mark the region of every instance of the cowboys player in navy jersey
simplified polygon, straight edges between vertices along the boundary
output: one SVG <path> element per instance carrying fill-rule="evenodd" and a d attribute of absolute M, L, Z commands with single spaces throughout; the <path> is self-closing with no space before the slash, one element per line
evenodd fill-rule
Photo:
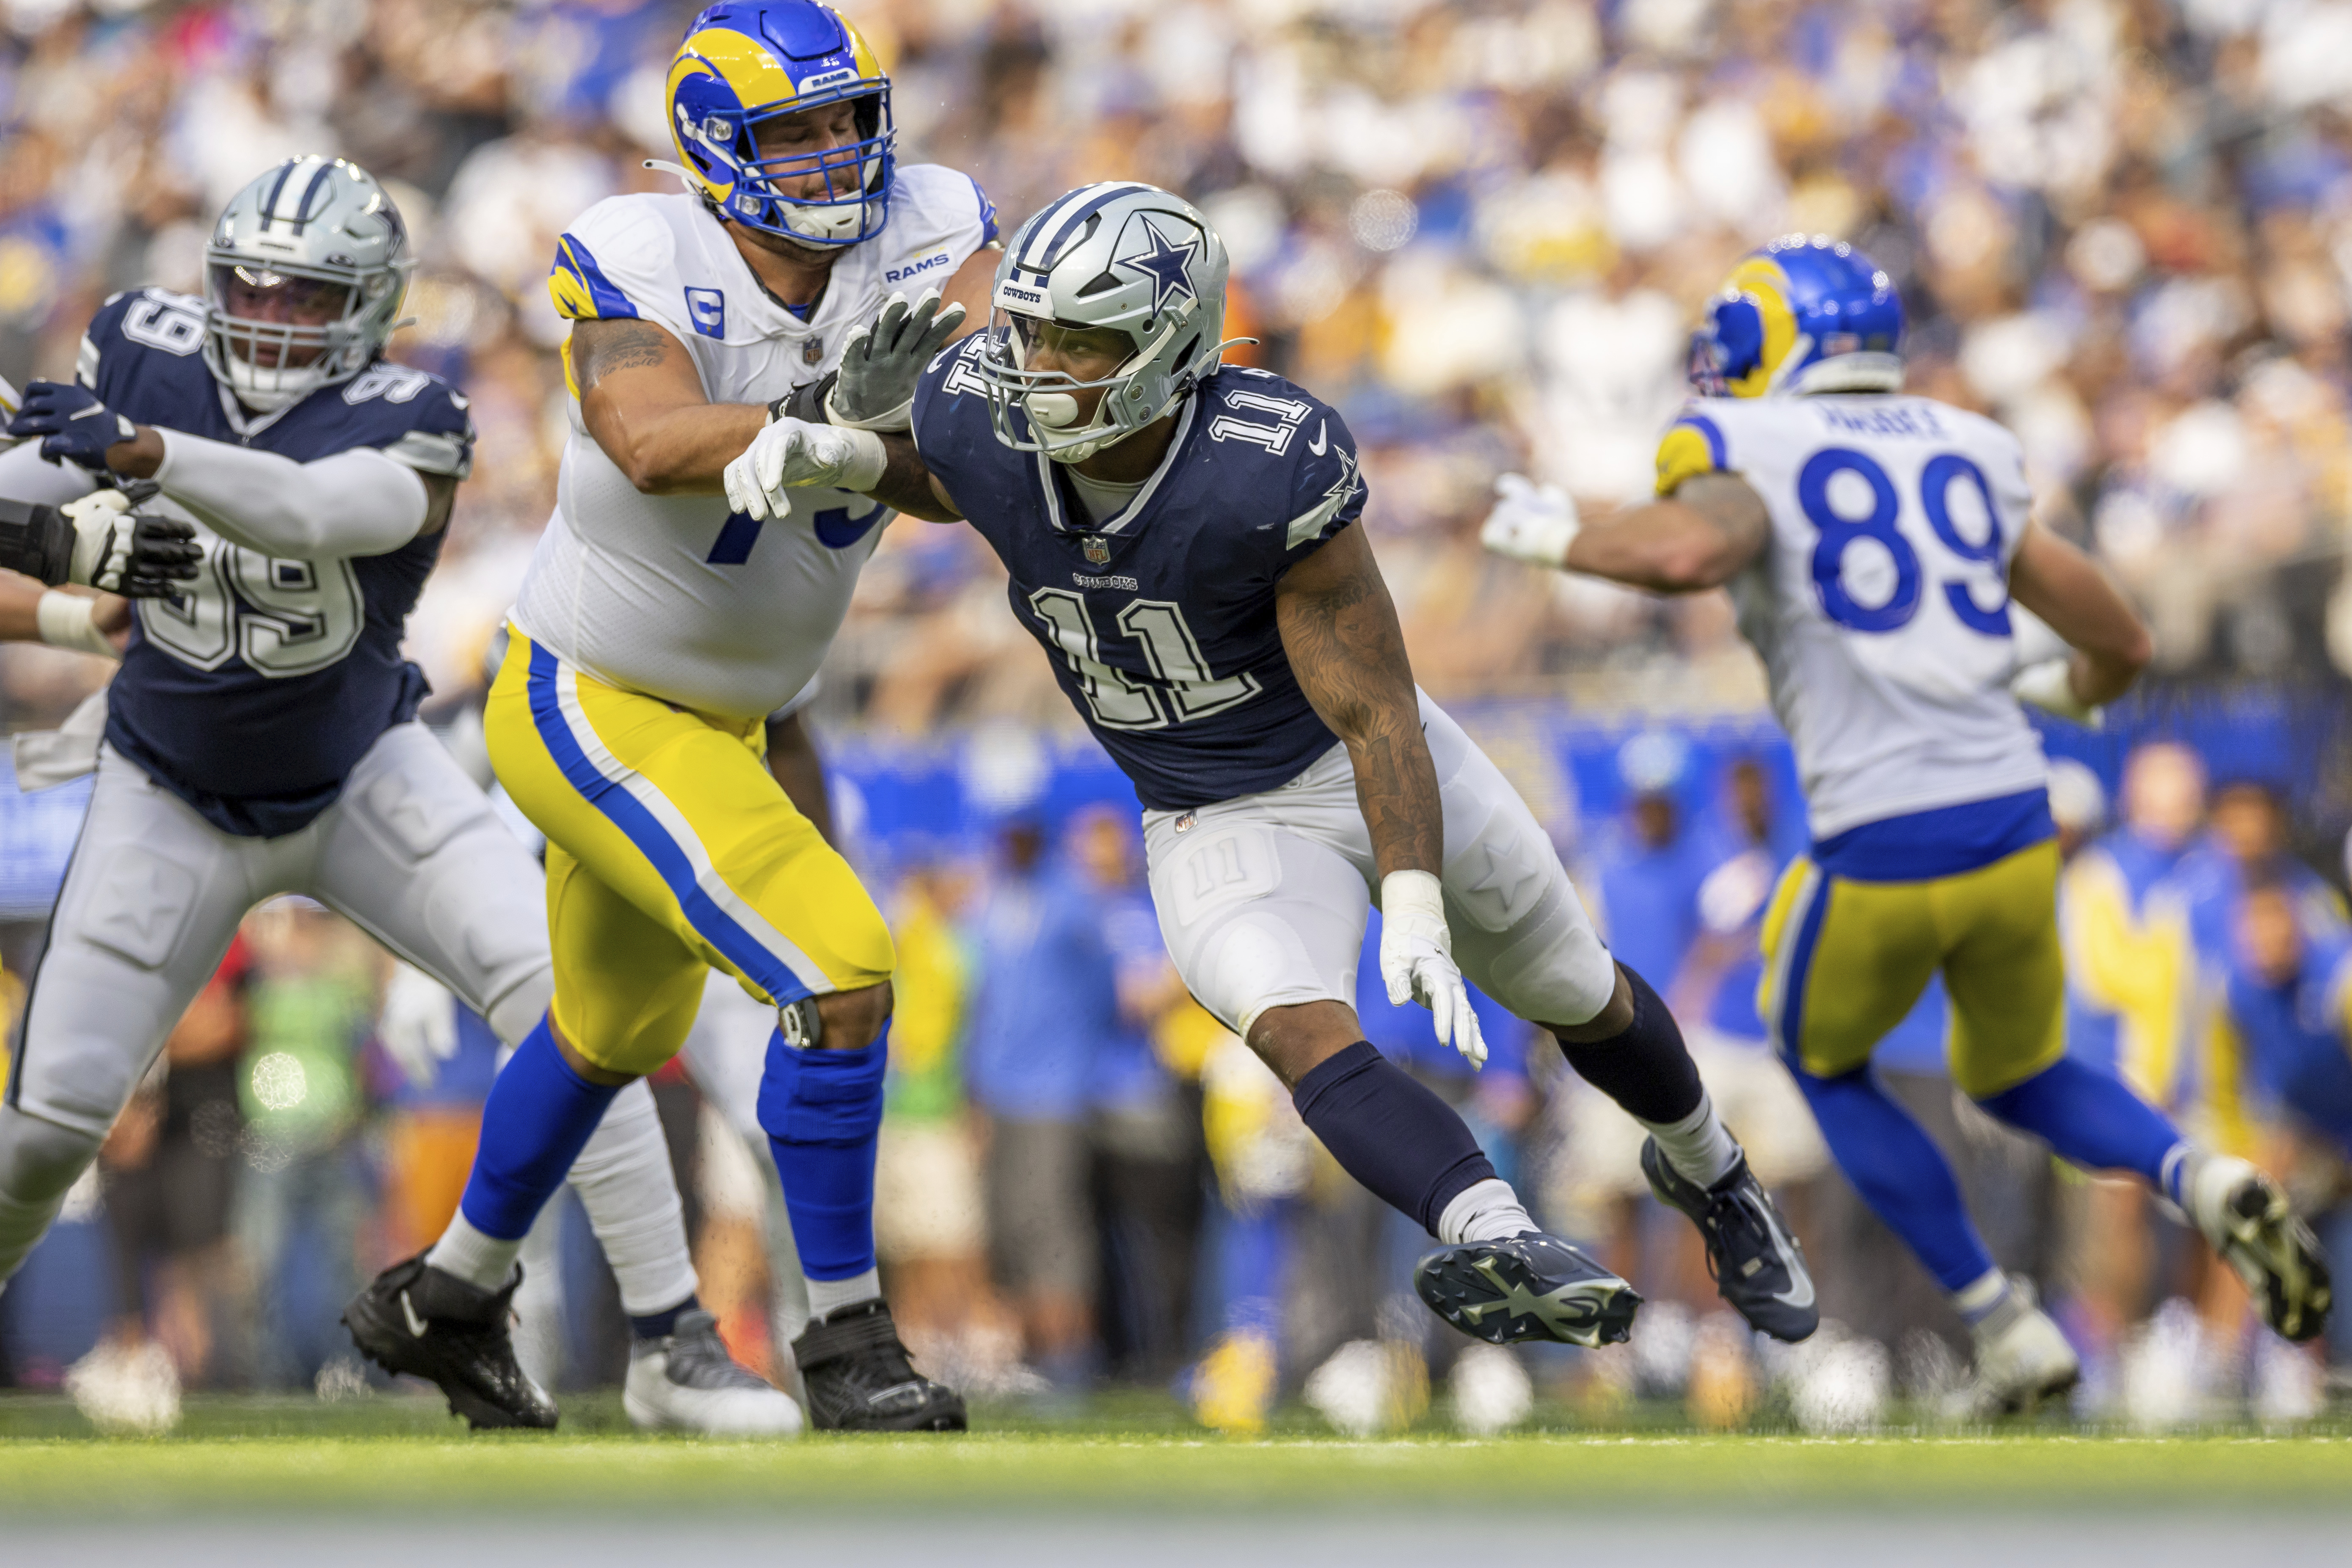
<path fill-rule="evenodd" d="M 1190 990 L 1280 1074 L 1308 1127 L 1352 1175 L 1444 1242 L 1415 1271 L 1423 1299 L 1460 1330 L 1499 1343 L 1541 1336 L 1589 1346 L 1626 1338 L 1639 1299 L 1628 1285 L 1538 1227 L 1454 1112 L 1366 1042 L 1350 1004 L 1369 902 L 1384 910 L 1380 964 L 1391 999 L 1417 998 L 1474 1065 L 1485 1056 L 1465 978 L 1557 1037 L 1569 1061 L 1650 1129 L 1642 1161 L 1654 1189 L 1699 1224 L 1724 1296 L 1759 1330 L 1801 1340 L 1819 1317 L 1802 1256 L 1712 1108 L 1674 1022 L 1653 989 L 1602 948 L 1544 831 L 1490 761 L 1414 687 L 1392 605 L 1358 521 L 1366 495 L 1351 437 L 1337 412 L 1278 375 L 1220 363 L 1227 264 L 1221 240 L 1191 205 L 1150 185 L 1110 182 L 1067 193 L 1023 226 L 996 272 L 992 328 L 934 357 L 916 386 L 911 439 L 781 418 L 727 471 L 730 499 L 754 517 L 782 513 L 791 487 L 841 484 L 921 518 L 970 521 L 1007 566 L 1013 611 L 1050 652 L 1065 691 L 1138 788 L 1161 931 Z"/>
<path fill-rule="evenodd" d="M 205 299 L 145 289 L 110 299 L 89 326 L 73 383 L 32 382 L 6 429 L 22 442 L 0 460 L 0 563 L 131 595 L 139 610 L 110 690 L 90 805 L 34 980 L 0 1117 L 0 1283 L 19 1267 L 255 901 L 294 890 L 319 898 L 456 992 L 511 1044 L 543 1013 L 552 981 L 539 868 L 415 714 L 426 682 L 399 651 L 405 619 L 434 564 L 475 437 L 464 396 L 437 377 L 383 359 L 413 263 L 398 211 L 375 180 L 348 162 L 288 159 L 232 199 L 207 245 Z M 655 1424 L 779 1433 L 801 1425 L 794 1402 L 728 1360 L 707 1314 L 697 1311 L 678 1200 L 649 1095 L 617 1106 L 572 1173 L 635 1312 L 662 1320 L 632 1362 L 629 1392 Z M 452 1407 L 488 1425 L 554 1410 L 514 1361 L 507 1326 L 509 1287 L 434 1307 L 416 1353 L 465 1370 Z M 64 547 L 58 518 L 72 532 L 62 574 L 22 548 L 37 533 Z"/>

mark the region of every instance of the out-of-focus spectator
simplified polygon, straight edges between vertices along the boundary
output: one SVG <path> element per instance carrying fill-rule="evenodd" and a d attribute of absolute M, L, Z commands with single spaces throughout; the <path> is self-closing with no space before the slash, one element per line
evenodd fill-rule
<path fill-rule="evenodd" d="M 992 886 L 974 915 L 979 985 L 966 1053 L 966 1089 L 985 1131 L 984 1185 L 992 1276 L 1021 1322 L 1033 1364 L 1058 1389 L 1077 1389 L 1093 1371 L 1093 1305 L 1099 1275 L 1096 1220 L 1090 1199 L 1089 1095 L 1100 1050 L 1119 1027 L 1112 957 L 1104 942 L 1100 902 L 1087 886 L 1048 858 L 1044 821 L 1033 811 L 1023 811 L 1003 825 Z"/>

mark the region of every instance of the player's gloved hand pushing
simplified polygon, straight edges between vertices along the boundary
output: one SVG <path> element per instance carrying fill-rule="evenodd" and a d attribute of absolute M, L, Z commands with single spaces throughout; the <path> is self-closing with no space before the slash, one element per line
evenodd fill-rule
<path fill-rule="evenodd" d="M 134 598 L 162 597 L 179 592 L 179 585 L 196 575 L 204 554 L 191 525 L 173 518 L 139 513 L 121 489 L 105 489 L 57 508 L 0 499 L 0 564 L 55 586 L 69 582 Z"/>
<path fill-rule="evenodd" d="M 1409 997 L 1430 1008 L 1439 1042 L 1453 1045 L 1474 1068 L 1483 1067 L 1488 1053 L 1468 997 L 1466 984 L 1451 954 L 1450 933 L 1444 911 L 1442 885 L 1434 874 L 1407 870 L 1390 873 L 1382 881 L 1382 923 L 1379 962 L 1391 1005 L 1402 1005 Z"/>
<path fill-rule="evenodd" d="M 91 389 L 75 383 L 33 380 L 26 386 L 19 407 L 5 427 L 8 437 L 22 438 L 41 437 L 40 457 L 53 463 L 66 460 L 101 474 L 109 468 L 105 455 L 110 447 L 134 439 L 138 431 L 131 420 L 109 408 Z"/>
<path fill-rule="evenodd" d="M 1538 486 L 1522 475 L 1508 472 L 1496 479 L 1497 502 L 1482 526 L 1479 539 L 1486 549 L 1499 555 L 1551 568 L 1563 567 L 1569 548 L 1582 526 L 1573 500 L 1557 485 Z"/>
<path fill-rule="evenodd" d="M 882 477 L 887 458 L 880 437 L 870 431 L 814 424 L 786 416 L 763 426 L 744 453 L 729 464 L 723 475 L 730 507 L 758 521 L 784 515 L 791 506 L 787 491 L 803 487 L 869 490 Z"/>
<path fill-rule="evenodd" d="M 919 378 L 930 359 L 956 334 L 967 313 L 961 302 L 941 307 L 940 290 L 932 288 L 910 305 L 902 293 L 893 293 L 872 322 L 854 328 L 846 339 L 836 378 L 824 403 L 827 417 L 834 426 L 874 431 L 908 431 L 911 426 L 912 402 Z"/>

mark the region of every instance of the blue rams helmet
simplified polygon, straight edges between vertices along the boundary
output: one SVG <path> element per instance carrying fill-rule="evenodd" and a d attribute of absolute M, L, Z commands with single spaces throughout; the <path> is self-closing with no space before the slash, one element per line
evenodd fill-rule
<path fill-rule="evenodd" d="M 895 133 L 887 77 L 859 31 L 835 11 L 813 0 L 728 0 L 696 15 L 667 73 L 667 95 L 672 139 L 688 181 L 724 219 L 813 247 L 856 244 L 880 232 L 887 218 L 887 196 L 895 171 Z M 792 115 L 843 101 L 854 107 L 855 138 L 837 144 L 762 150 L 760 127 Z"/>
<path fill-rule="evenodd" d="M 1780 395 L 1899 391 L 1904 373 L 1900 351 L 1905 321 L 1901 302 L 1886 273 L 1853 246 L 1822 236 L 1779 238 L 1743 258 L 1724 286 L 1708 302 L 1702 323 L 1692 337 L 1687 379 L 1703 395 L 1752 397 Z"/>

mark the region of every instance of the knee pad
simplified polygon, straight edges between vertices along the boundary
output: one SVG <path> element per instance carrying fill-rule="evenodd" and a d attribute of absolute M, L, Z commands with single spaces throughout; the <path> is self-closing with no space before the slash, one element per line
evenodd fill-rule
<path fill-rule="evenodd" d="M 1616 988 L 1616 963 L 1569 893 L 1552 889 L 1529 916 L 1504 936 L 1496 954 L 1469 977 L 1511 1013 L 1522 1018 L 1546 1025 L 1577 1026 L 1589 1021 L 1607 1006 Z M 1475 961 L 1464 966 L 1471 973 Z"/>
<path fill-rule="evenodd" d="M 13 1107 L 0 1106 L 0 1194 L 22 1203 L 44 1203 L 61 1197 L 94 1160 L 101 1139 L 18 1110 Z"/>
<path fill-rule="evenodd" d="M 489 1003 L 483 1016 L 499 1040 L 509 1047 L 518 1045 L 550 1010 L 555 987 L 551 963 L 542 955 L 539 963 L 504 993 Z"/>
<path fill-rule="evenodd" d="M 882 1036 L 861 1050 L 799 1049 L 785 1043 L 780 1031 L 772 1037 L 758 1100 L 759 1121 L 763 1131 L 782 1143 L 850 1146 L 873 1139 L 881 1123 L 887 1035 L 887 1025 Z"/>

